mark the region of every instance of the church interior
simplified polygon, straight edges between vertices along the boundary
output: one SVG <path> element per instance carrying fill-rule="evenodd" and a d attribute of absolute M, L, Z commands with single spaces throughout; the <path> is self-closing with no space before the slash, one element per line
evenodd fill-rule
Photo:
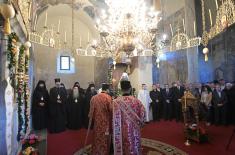
<path fill-rule="evenodd" d="M 105 92 L 112 98 L 112 104 L 118 98 L 126 95 L 121 81 L 127 81 L 131 83 L 129 95 L 139 100 L 145 109 L 145 122 L 140 130 L 141 150 L 138 155 L 182 155 L 235 154 L 235 19 L 235 0 L 74 0 L 0 0 L 0 155 L 79 155 L 84 154 L 107 155 L 103 152 L 95 153 L 91 150 L 94 146 L 93 135 L 96 131 L 92 110 L 94 97 Z M 112 153 L 115 148 L 115 125 L 110 128 L 110 155 L 126 155 L 130 153 Z M 133 108 L 129 113 L 134 112 Z"/>

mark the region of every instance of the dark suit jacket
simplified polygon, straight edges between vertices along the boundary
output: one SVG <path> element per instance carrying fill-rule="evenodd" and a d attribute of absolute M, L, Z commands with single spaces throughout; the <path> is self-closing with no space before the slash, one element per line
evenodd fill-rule
<path fill-rule="evenodd" d="M 215 89 L 212 94 L 212 100 L 215 108 L 216 107 L 217 107 L 218 104 L 223 104 L 224 106 L 227 102 L 227 97 L 224 91 L 221 91 L 221 95 L 219 98 L 219 95 L 217 91 Z"/>
<path fill-rule="evenodd" d="M 171 102 L 172 102 L 173 98 L 173 93 L 172 89 L 169 89 L 169 91 L 167 94 L 166 89 L 164 89 L 162 91 L 162 95 L 165 103 L 167 99 L 168 100 Z"/>
<path fill-rule="evenodd" d="M 162 102 L 162 92 L 161 94 L 162 90 L 158 91 L 157 90 L 155 91 L 151 90 L 153 91 L 150 91 L 150 97 L 152 101 L 152 102 L 156 102 L 156 100 L 159 100 L 159 103 Z"/>
<path fill-rule="evenodd" d="M 176 102 L 178 102 L 178 99 L 181 99 L 183 97 L 184 93 L 184 88 L 182 87 L 181 86 L 179 90 L 177 87 L 172 87 L 173 95 L 173 100 Z"/>

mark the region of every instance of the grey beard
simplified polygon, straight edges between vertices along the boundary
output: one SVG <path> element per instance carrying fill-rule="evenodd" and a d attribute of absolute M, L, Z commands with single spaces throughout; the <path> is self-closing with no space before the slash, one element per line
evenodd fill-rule
<path fill-rule="evenodd" d="M 77 91 L 73 91 L 73 97 L 74 99 L 79 98 L 79 92 Z"/>

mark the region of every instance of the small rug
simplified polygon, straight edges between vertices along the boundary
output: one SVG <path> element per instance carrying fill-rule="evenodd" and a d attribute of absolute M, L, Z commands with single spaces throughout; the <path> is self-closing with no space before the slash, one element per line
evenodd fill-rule
<path fill-rule="evenodd" d="M 146 139 L 147 138 L 142 138 L 142 143 L 143 155 L 187 155 L 187 153 L 175 147 L 170 145 L 156 140 Z M 88 145 L 84 148 L 81 149 L 74 154 L 75 155 L 86 155 L 84 154 L 90 155 L 91 153 L 91 145 L 92 144 Z"/>

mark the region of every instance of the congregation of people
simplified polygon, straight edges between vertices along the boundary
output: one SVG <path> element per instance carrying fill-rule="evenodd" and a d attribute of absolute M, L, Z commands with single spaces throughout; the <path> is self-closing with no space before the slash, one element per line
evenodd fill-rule
<path fill-rule="evenodd" d="M 158 121 L 162 119 L 167 121 L 170 120 L 182 121 L 183 117 L 182 110 L 182 105 L 181 100 L 184 95 L 185 91 L 189 91 L 197 100 L 199 107 L 199 113 L 200 121 L 205 121 L 207 125 L 215 124 L 216 125 L 226 125 L 235 124 L 235 114 L 234 116 L 235 110 L 235 87 L 234 83 L 226 83 L 224 79 L 219 79 L 221 80 L 205 83 L 203 84 L 199 83 L 181 84 L 179 81 L 173 82 L 171 87 L 166 83 L 163 88 L 158 84 L 152 84 L 152 90 L 148 92 L 146 84 L 142 84 L 142 90 L 139 90 L 138 97 L 145 106 L 147 113 L 147 122 L 152 121 Z"/>
<path fill-rule="evenodd" d="M 40 80 L 34 90 L 32 104 L 32 111 L 33 129 L 40 130 L 47 128 L 50 133 L 57 133 L 65 131 L 67 129 L 77 130 L 84 127 L 89 129 L 93 127 L 93 137 L 92 154 L 111 154 L 109 152 L 130 154 L 130 152 L 136 152 L 133 154 L 141 154 L 140 138 L 142 125 L 151 121 L 156 122 L 162 120 L 169 121 L 174 120 L 178 122 L 183 121 L 182 106 L 181 100 L 186 92 L 190 92 L 197 100 L 199 107 L 199 115 L 201 121 L 205 121 L 207 125 L 215 124 L 216 125 L 224 125 L 235 124 L 235 97 L 235 85 L 231 83 L 226 83 L 223 79 L 216 81 L 203 84 L 198 83 L 190 84 L 183 84 L 178 81 L 171 83 L 173 85 L 165 84 L 163 89 L 160 84 L 152 84 L 152 91 L 148 91 L 146 84 L 142 84 L 142 89 L 138 91 L 137 96 L 134 92 L 130 82 L 125 80 L 120 81 L 121 96 L 115 96 L 109 84 L 103 84 L 98 94 L 93 83 L 89 84 L 88 88 L 85 90 L 81 88 L 79 82 L 76 82 L 71 90 L 67 90 L 64 85 L 60 82 L 60 79 L 55 79 L 55 87 L 51 88 L 49 92 L 46 87 L 45 81 Z"/>

